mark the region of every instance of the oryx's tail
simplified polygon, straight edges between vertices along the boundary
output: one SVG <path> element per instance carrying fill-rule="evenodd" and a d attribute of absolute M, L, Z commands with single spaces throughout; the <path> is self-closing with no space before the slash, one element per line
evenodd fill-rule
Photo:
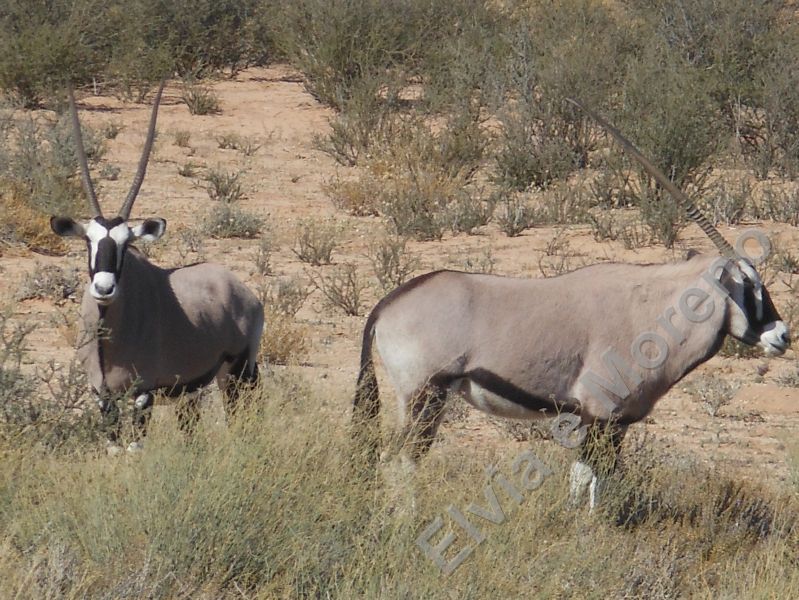
<path fill-rule="evenodd" d="M 379 413 L 380 407 L 379 392 L 372 354 L 372 349 L 377 311 L 373 311 L 370 315 L 364 328 L 359 372 L 356 390 L 353 402 L 352 427 L 352 436 L 355 444 L 354 457 L 357 461 L 362 455 L 370 471 L 377 463 L 381 446 Z"/>

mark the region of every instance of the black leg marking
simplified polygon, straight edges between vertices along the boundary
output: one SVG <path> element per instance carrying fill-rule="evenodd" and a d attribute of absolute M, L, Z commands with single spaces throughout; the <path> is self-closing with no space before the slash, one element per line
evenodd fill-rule
<path fill-rule="evenodd" d="M 580 447 L 579 456 L 580 461 L 590 466 L 598 477 L 607 478 L 615 472 L 618 462 L 621 444 L 626 433 L 627 426 L 613 423 L 594 421 L 589 425 L 585 439 Z"/>
<path fill-rule="evenodd" d="M 446 408 L 447 392 L 447 386 L 442 382 L 435 382 L 431 381 L 414 395 L 411 401 L 411 413 L 402 435 L 401 442 L 416 463 L 429 451 Z"/>
<path fill-rule="evenodd" d="M 145 437 L 147 429 L 152 413 L 152 409 L 154 401 L 152 393 L 148 392 L 135 397 L 132 414 L 133 432 L 133 440 L 139 442 Z"/>
<path fill-rule="evenodd" d="M 232 419 L 237 410 L 239 397 L 242 391 L 254 390 L 257 386 L 259 379 L 259 371 L 257 363 L 250 365 L 249 360 L 250 349 L 247 347 L 231 366 L 228 374 L 222 386 L 221 385 L 225 412 L 228 419 Z"/>
<path fill-rule="evenodd" d="M 185 394 L 177 400 L 176 411 L 179 428 L 187 437 L 193 436 L 200 418 L 199 401 L 199 394 Z"/>
<path fill-rule="evenodd" d="M 120 413 L 116 398 L 106 390 L 99 393 L 98 402 L 101 414 L 101 427 L 108 441 L 114 444 L 118 443 L 121 434 Z"/>

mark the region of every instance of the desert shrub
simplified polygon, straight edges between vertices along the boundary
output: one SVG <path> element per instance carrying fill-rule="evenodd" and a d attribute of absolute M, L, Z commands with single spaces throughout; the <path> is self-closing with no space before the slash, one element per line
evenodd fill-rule
<path fill-rule="evenodd" d="M 691 381 L 687 388 L 687 392 L 702 403 L 708 414 L 712 417 L 718 416 L 721 409 L 730 403 L 735 394 L 740 388 L 740 384 L 736 382 L 732 382 L 718 377 L 708 376 L 698 376 Z"/>
<path fill-rule="evenodd" d="M 619 225 L 615 217 L 612 213 L 600 213 L 596 214 L 588 213 L 587 218 L 591 229 L 592 235 L 595 241 L 600 242 L 607 240 L 614 241 L 619 238 Z"/>
<path fill-rule="evenodd" d="M 252 156 L 260 149 L 261 145 L 255 136 L 245 136 L 235 133 L 226 133 L 216 136 L 217 144 L 220 149 L 229 149 L 241 151 L 246 156 Z"/>
<path fill-rule="evenodd" d="M 301 278 L 294 276 L 295 277 L 283 278 L 268 282 L 259 287 L 259 291 L 262 302 L 274 312 L 280 313 L 293 318 L 302 307 L 305 301 L 312 291 Z"/>
<path fill-rule="evenodd" d="M 548 243 L 543 252 L 539 257 L 538 263 L 539 271 L 543 277 L 552 277 L 560 275 L 570 271 L 579 266 L 574 264 L 576 253 L 572 250 L 569 240 L 565 238 L 566 229 L 558 229 Z"/>
<path fill-rule="evenodd" d="M 496 215 L 496 219 L 501 231 L 509 237 L 515 237 L 521 234 L 525 230 L 533 227 L 536 222 L 536 211 L 529 201 L 523 194 L 519 193 L 510 192 L 502 195 L 498 202 L 498 215 Z"/>
<path fill-rule="evenodd" d="M 291 316 L 267 306 L 265 312 L 266 331 L 261 340 L 259 356 L 268 364 L 283 365 L 299 364 L 306 355 L 310 347 L 310 336 L 306 326 L 298 322 Z"/>
<path fill-rule="evenodd" d="M 192 115 L 211 115 L 221 112 L 219 98 L 211 89 L 206 86 L 191 82 L 186 82 L 181 93 L 181 98 Z"/>
<path fill-rule="evenodd" d="M 77 164 L 71 126 L 64 116 L 54 123 L 29 117 L 10 120 L 0 130 L 0 187 L 4 199 L 0 206 L 0 235 L 8 241 L 25 243 L 32 248 L 47 252 L 62 252 L 65 246 L 49 229 L 49 215 L 56 214 L 76 216 L 85 212 L 85 198 L 76 174 Z M 98 162 L 105 152 L 104 138 L 89 127 L 81 126 L 88 159 L 92 166 Z"/>
<path fill-rule="evenodd" d="M 205 246 L 205 235 L 201 229 L 190 227 L 180 227 L 174 235 L 174 247 L 180 258 L 180 264 L 184 265 L 199 261 L 205 261 L 205 256 L 204 252 Z"/>
<path fill-rule="evenodd" d="M 624 102 L 618 117 L 617 125 L 649 159 L 681 189 L 690 195 L 701 196 L 707 185 L 707 161 L 719 146 L 721 127 L 703 75 L 689 68 L 678 58 L 656 44 L 645 47 L 640 57 L 630 61 L 623 89 Z M 634 180 L 620 174 L 620 180 L 627 182 L 629 193 L 640 207 L 643 219 L 656 239 L 671 248 L 685 220 L 675 201 L 635 162 L 632 168 L 639 177 Z M 616 165 L 617 172 L 624 170 Z"/>
<path fill-rule="evenodd" d="M 435 174 L 427 172 L 417 173 L 407 172 L 392 179 L 390 188 L 384 190 L 381 209 L 394 233 L 401 237 L 410 237 L 422 241 L 441 240 L 446 228 L 446 209 L 454 191 L 451 182 L 438 178 Z"/>
<path fill-rule="evenodd" d="M 393 130 L 394 111 L 396 110 L 397 96 L 404 82 L 393 78 L 390 74 L 364 75 L 353 86 L 348 97 L 342 100 L 340 110 L 330 121 L 330 132 L 324 136 L 316 136 L 314 140 L 316 147 L 328 154 L 340 164 L 347 166 L 354 166 L 362 156 L 366 155 L 374 144 L 378 144 L 391 137 Z"/>
<path fill-rule="evenodd" d="M 705 215 L 716 225 L 720 223 L 730 225 L 738 224 L 754 206 L 752 201 L 753 187 L 745 175 L 741 177 L 726 177 L 713 184 L 703 198 L 699 199 L 697 204 Z"/>
<path fill-rule="evenodd" d="M 388 3 L 377 0 L 338 0 L 331 2 L 319 0 L 302 0 L 284 6 L 278 17 L 281 21 L 276 42 L 293 64 L 303 72 L 307 90 L 322 103 L 341 109 L 364 78 L 368 78 L 402 64 L 411 62 L 420 49 L 421 38 L 417 14 L 423 5 L 415 3 Z"/>
<path fill-rule="evenodd" d="M 107 121 L 101 128 L 101 132 L 103 137 L 108 140 L 112 140 L 116 138 L 121 131 L 124 130 L 124 125 L 119 121 Z"/>
<path fill-rule="evenodd" d="M 478 122 L 471 118 L 451 120 L 452 126 L 435 133 L 429 123 L 417 115 L 412 115 L 398 122 L 394 133 L 389 140 L 373 150 L 374 155 L 367 164 L 370 182 L 378 181 L 382 187 L 379 211 L 388 221 L 396 235 L 422 240 L 437 240 L 442 238 L 454 206 L 468 194 L 473 193 L 470 187 L 485 146 Z"/>
<path fill-rule="evenodd" d="M 310 340 L 308 328 L 294 319 L 312 290 L 297 276 L 263 282 L 258 288 L 259 297 L 264 304 L 266 329 L 261 341 L 261 355 L 268 364 L 288 365 L 298 363 L 306 354 L 310 346 Z"/>
<path fill-rule="evenodd" d="M 486 246 L 476 255 L 468 255 L 460 261 L 459 267 L 468 272 L 474 273 L 493 274 L 496 263 L 496 259 L 490 246 Z"/>
<path fill-rule="evenodd" d="M 353 216 L 377 216 L 379 212 L 380 194 L 382 190 L 382 183 L 370 170 L 359 172 L 358 178 L 353 180 L 336 177 L 325 184 L 324 189 L 333 204 L 337 209 L 342 210 Z"/>
<path fill-rule="evenodd" d="M 589 221 L 587 214 L 589 201 L 585 190 L 580 185 L 570 185 L 563 182 L 557 182 L 538 194 L 535 211 L 535 219 L 539 224 L 554 225 L 581 223 Z"/>
<path fill-rule="evenodd" d="M 377 239 L 370 244 L 367 255 L 379 284 L 385 294 L 398 287 L 408 279 L 415 269 L 419 269 L 419 258 L 407 249 L 407 239 L 402 237 L 387 235 Z"/>
<path fill-rule="evenodd" d="M 777 186 L 770 186 L 763 189 L 761 212 L 763 216 L 777 222 L 787 223 L 793 226 L 799 226 L 799 190 L 795 187 L 786 188 Z"/>
<path fill-rule="evenodd" d="M 187 148 L 190 147 L 191 132 L 187 130 L 175 130 L 173 134 L 174 143 L 179 147 Z"/>
<path fill-rule="evenodd" d="M 533 4 L 526 18 L 520 20 L 508 34 L 510 41 L 510 58 L 503 65 L 507 100 L 497 113 L 502 126 L 498 137 L 493 180 L 513 190 L 522 191 L 532 186 L 543 187 L 587 163 L 588 153 L 596 142 L 596 132 L 588 125 L 584 115 L 566 102 L 565 98 L 575 98 L 598 109 L 607 105 L 609 97 L 618 85 L 629 46 L 629 25 L 617 23 L 612 11 L 602 4 L 585 0 L 571 0 L 567 2 Z"/>
<path fill-rule="evenodd" d="M 52 300 L 58 303 L 70 298 L 75 299 L 79 290 L 82 286 L 83 281 L 80 272 L 76 269 L 65 269 L 55 265 L 37 265 L 33 271 L 26 274 L 16 292 L 15 297 L 17 301 L 32 299 L 43 299 Z"/>
<path fill-rule="evenodd" d="M 99 174 L 100 178 L 105 179 L 111 181 L 115 181 L 118 179 L 121 172 L 121 168 L 115 165 L 109 163 L 105 163 L 101 168 Z"/>
<path fill-rule="evenodd" d="M 203 165 L 190 161 L 178 166 L 177 170 L 178 174 L 182 177 L 191 178 L 195 177 L 197 173 L 197 169 Z"/>
<path fill-rule="evenodd" d="M 347 316 L 361 316 L 364 300 L 364 293 L 368 288 L 368 282 L 358 273 L 357 266 L 351 263 L 346 263 L 334 267 L 331 271 L 311 276 L 312 283 L 316 289 L 320 291 L 331 308 L 342 310 Z"/>
<path fill-rule="evenodd" d="M 244 171 L 237 171 L 231 172 L 223 170 L 220 166 L 209 170 L 205 177 L 207 184 L 206 190 L 210 198 L 215 201 L 230 204 L 235 202 L 244 197 L 244 192 L 241 180 Z"/>
<path fill-rule="evenodd" d="M 27 424 L 36 415 L 31 415 L 32 406 L 24 400 L 30 397 L 36 386 L 34 379 L 28 375 L 23 374 L 20 368 L 26 351 L 26 338 L 33 330 L 33 326 L 29 324 L 20 324 L 12 321 L 10 310 L 4 306 L 0 312 L 0 416 L 3 426 Z"/>
<path fill-rule="evenodd" d="M 317 221 L 313 219 L 304 219 L 298 223 L 293 251 L 300 260 L 315 266 L 331 264 L 333 252 L 340 242 L 341 227 L 333 221 Z"/>
<path fill-rule="evenodd" d="M 719 351 L 719 356 L 741 358 L 756 358 L 761 356 L 762 352 L 758 346 L 750 346 L 730 336 L 726 336 Z"/>
<path fill-rule="evenodd" d="M 203 219 L 203 230 L 209 235 L 216 238 L 234 238 L 232 237 L 251 239 L 258 237 L 264 224 L 264 219 L 256 215 L 241 209 L 235 205 L 224 202 L 214 206 Z"/>
<path fill-rule="evenodd" d="M 483 197 L 480 193 L 470 193 L 466 189 L 457 194 L 447 208 L 447 218 L 449 226 L 453 233 L 465 233 L 471 236 L 477 228 L 487 225 L 492 220 L 495 207 L 496 196 Z"/>
<path fill-rule="evenodd" d="M 494 182 L 513 191 L 523 191 L 532 186 L 541 188 L 564 177 L 577 167 L 575 157 L 565 141 L 554 131 L 542 130 L 543 125 L 535 122 L 529 114 L 521 114 L 521 108 L 518 112 L 506 113 L 502 116 L 503 133 L 500 147 L 495 156 L 496 164 L 496 172 L 493 178 Z"/>
<path fill-rule="evenodd" d="M 634 15 L 647 23 L 646 32 L 664 42 L 686 60 L 689 67 L 706 73 L 708 90 L 716 105 L 733 124 L 737 105 L 751 106 L 760 104 L 760 77 L 772 51 L 785 43 L 785 30 L 781 13 L 782 2 L 762 2 L 752 3 L 745 0 L 733 0 L 721 3 L 711 0 L 683 0 L 679 2 L 630 0 L 627 4 L 631 7 Z"/>
<path fill-rule="evenodd" d="M 742 122 L 738 128 L 745 133 L 739 137 L 743 143 L 743 149 L 758 177 L 765 179 L 772 173 L 792 179 L 799 177 L 799 114 L 799 73 L 793 66 L 799 53 L 799 32 L 794 29 L 788 39 L 774 40 L 768 63 L 758 74 L 756 78 L 759 93 L 755 110 L 741 110 Z"/>
<path fill-rule="evenodd" d="M 24 107 L 36 107 L 43 99 L 54 97 L 60 92 L 67 77 L 82 79 L 97 65 L 98 56 L 93 52 L 90 39 L 83 35 L 86 29 L 81 3 L 70 0 L 61 0 L 53 2 L 42 0 L 8 0 L 0 13 L 0 89 L 13 93 Z"/>
<path fill-rule="evenodd" d="M 43 212 L 34 207 L 30 195 L 18 189 L 0 184 L 0 232 L 0 242 L 11 244 L 21 243 L 34 250 L 49 254 L 62 254 L 66 252 L 68 246 L 61 238 L 52 234 L 48 216 Z M 0 245 L 0 255 L 2 252 L 2 245 Z"/>
<path fill-rule="evenodd" d="M 273 274 L 272 257 L 272 253 L 275 249 L 275 245 L 274 236 L 271 230 L 267 229 L 261 236 L 259 240 L 255 261 L 256 270 L 261 275 L 269 275 Z"/>
<path fill-rule="evenodd" d="M 30 323 L 21 323 L 12 318 L 11 312 L 5 308 L 0 311 L 0 448 L 10 443 L 16 448 L 36 446 L 52 456 L 53 451 L 73 452 L 97 441 L 98 436 L 94 413 L 90 409 L 86 392 L 88 385 L 85 373 L 76 360 L 68 361 L 66 365 L 51 361 L 39 365 L 34 373 L 23 371 L 22 364 L 29 361 L 26 339 L 36 327 Z"/>
<path fill-rule="evenodd" d="M 430 25 L 428 34 L 419 63 L 419 78 L 422 82 L 421 98 L 425 111 L 438 114 L 471 115 L 480 107 L 495 105 L 502 93 L 503 68 L 510 55 L 510 46 L 507 35 L 514 18 L 507 12 L 490 3 L 479 0 L 458 0 L 447 3 L 440 3 L 430 8 L 438 13 L 428 21 Z"/>

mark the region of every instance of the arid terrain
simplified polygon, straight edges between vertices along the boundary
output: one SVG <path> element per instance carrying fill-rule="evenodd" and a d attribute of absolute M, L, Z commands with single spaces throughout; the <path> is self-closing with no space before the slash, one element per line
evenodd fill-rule
<path fill-rule="evenodd" d="M 245 70 L 235 78 L 210 84 L 220 100 L 220 113 L 209 116 L 192 116 L 181 99 L 177 85 L 168 85 L 159 116 L 159 135 L 144 185 L 133 212 L 133 218 L 160 216 L 168 221 L 167 235 L 148 252 L 162 267 L 208 259 L 230 267 L 255 290 L 275 277 L 294 275 L 310 281 L 310 273 L 323 273 L 334 266 L 310 267 L 293 252 L 298 221 L 302 219 L 333 219 L 341 226 L 340 243 L 333 253 L 334 263 L 353 262 L 373 281 L 361 316 L 346 316 L 325 304 L 319 290 L 312 293 L 296 317 L 311 339 L 308 351 L 290 369 L 298 370 L 321 390 L 329 390 L 330 401 L 312 418 L 332 419 L 345 425 L 350 408 L 347 401 L 356 377 L 361 330 L 368 310 L 380 296 L 366 253 L 370 243 L 384 228 L 378 217 L 351 217 L 334 207 L 325 191 L 327 181 L 350 174 L 315 146 L 314 139 L 328 130 L 331 111 L 321 106 L 305 90 L 300 76 L 285 65 Z M 794 350 L 779 359 L 716 357 L 670 391 L 644 423 L 633 426 L 632 433 L 665 452 L 692 456 L 706 463 L 723 465 L 744 476 L 777 483 L 792 477 L 788 457 L 799 428 L 799 389 L 776 384 L 780 377 L 796 372 Z M 552 241 L 557 240 L 566 269 L 601 261 L 645 262 L 679 260 L 687 248 L 711 250 L 710 243 L 695 225 L 684 229 L 674 251 L 657 246 L 627 251 L 620 242 L 595 242 L 588 226 L 536 227 L 510 239 L 491 223 L 472 236 L 447 234 L 441 242 L 409 242 L 409 249 L 421 259 L 415 273 L 441 268 L 472 269 L 492 263 L 494 273 L 528 277 L 542 277 L 541 261 L 550 260 Z M 4 297 L 13 304 L 13 318 L 37 325 L 28 339 L 27 368 L 33 368 L 51 359 L 63 364 L 71 360 L 74 322 L 81 292 L 60 303 L 40 299 L 13 301 L 24 278 L 46 264 L 85 270 L 85 249 L 80 242 L 70 242 L 67 256 L 45 256 L 17 247 L 6 247 L 0 261 Z M 117 180 L 98 179 L 102 204 L 107 213 L 118 210 L 138 161 L 151 106 L 121 102 L 112 97 L 79 97 L 80 116 L 85 123 L 98 129 L 109 122 L 122 127 L 102 161 L 119 167 Z M 242 172 L 244 195 L 238 206 L 265 219 L 274 245 L 270 260 L 274 275 L 262 275 L 256 267 L 259 239 L 215 239 L 207 237 L 190 248 L 186 232 L 200 231 L 206 214 L 214 204 L 206 191 L 205 173 L 214 168 Z M 514 454 L 521 445 L 500 422 L 469 411 L 445 424 L 437 445 L 444 453 L 464 445 L 491 444 Z M 741 386 L 730 402 L 712 411 L 691 386 L 697 382 L 730 381 Z M 799 231 L 787 225 L 755 222 L 721 230 L 730 241 L 749 226 L 762 230 L 783 247 L 796 247 Z M 261 146 L 249 156 L 238 150 L 220 148 L 219 137 L 234 133 L 256 141 Z M 782 309 L 792 300 L 777 275 L 771 287 L 777 306 Z M 188 143 L 180 147 L 175 141 L 175 132 L 189 132 Z M 193 162 L 193 176 L 180 176 L 178 169 Z M 265 337 L 270 335 L 270 322 L 266 322 Z"/>

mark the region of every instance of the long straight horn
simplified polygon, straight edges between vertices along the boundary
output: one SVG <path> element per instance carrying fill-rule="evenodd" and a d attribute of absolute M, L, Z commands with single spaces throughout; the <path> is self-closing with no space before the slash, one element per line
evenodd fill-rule
<path fill-rule="evenodd" d="M 569 102 L 581 109 L 613 136 L 626 152 L 638 161 L 647 173 L 653 177 L 681 206 L 692 220 L 697 223 L 724 256 L 731 258 L 738 258 L 738 255 L 734 249 L 682 191 L 652 163 L 637 150 L 630 141 L 625 138 L 619 131 L 594 112 L 575 100 L 567 98 Z"/>
<path fill-rule="evenodd" d="M 146 139 L 139 165 L 130 190 L 118 215 L 126 220 L 128 219 L 134 202 L 139 192 L 144 179 L 149 159 L 155 136 L 157 116 L 159 106 L 166 79 L 165 77 L 161 82 L 155 98 Z"/>
<path fill-rule="evenodd" d="M 101 210 L 91 179 L 81 129 L 73 92 L 72 85 L 68 83 L 68 93 L 69 107 L 75 140 L 77 155 L 82 177 L 83 186 L 88 198 L 92 212 L 92 217 L 102 216 Z"/>

